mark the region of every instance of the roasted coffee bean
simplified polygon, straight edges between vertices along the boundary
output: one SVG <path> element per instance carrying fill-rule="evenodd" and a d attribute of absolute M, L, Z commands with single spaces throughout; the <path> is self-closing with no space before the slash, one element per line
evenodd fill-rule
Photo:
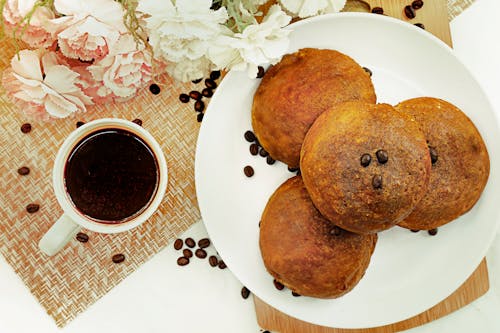
<path fill-rule="evenodd" d="M 219 79 L 221 75 L 221 72 L 217 70 L 218 71 L 212 71 L 210 74 L 210 79 L 215 80 Z"/>
<path fill-rule="evenodd" d="M 281 290 L 285 289 L 284 288 L 284 285 L 275 279 L 274 278 L 273 283 L 276 289 Z"/>
<path fill-rule="evenodd" d="M 198 241 L 198 246 L 203 249 L 204 248 L 206 248 L 210 246 L 210 240 L 208 238 L 204 238 Z"/>
<path fill-rule="evenodd" d="M 431 147 L 429 147 L 429 151 L 431 159 L 431 163 L 434 164 L 438 161 L 438 154 L 435 148 Z"/>
<path fill-rule="evenodd" d="M 206 87 L 211 89 L 215 89 L 217 88 L 217 84 L 214 80 L 210 79 L 206 79 L 205 82 Z"/>
<path fill-rule="evenodd" d="M 213 96 L 213 90 L 209 88 L 204 88 L 201 93 L 202 95 L 203 96 L 209 98 Z"/>
<path fill-rule="evenodd" d="M 179 100 L 183 103 L 188 103 L 190 99 L 189 95 L 184 93 L 181 93 L 179 96 Z"/>
<path fill-rule="evenodd" d="M 243 299 L 247 299 L 248 298 L 250 294 L 250 290 L 248 288 L 244 287 L 242 287 L 241 291 L 241 295 Z"/>
<path fill-rule="evenodd" d="M 265 74 L 265 70 L 262 66 L 258 66 L 258 72 L 256 78 L 263 78 Z"/>
<path fill-rule="evenodd" d="M 299 171 L 299 168 L 296 168 L 288 167 L 288 171 L 294 173 Z"/>
<path fill-rule="evenodd" d="M 158 95 L 159 94 L 161 90 L 159 86 L 157 84 L 153 83 L 154 84 L 151 84 L 149 88 L 150 92 L 154 95 Z"/>
<path fill-rule="evenodd" d="M 372 179 L 372 185 L 374 189 L 381 189 L 382 187 L 382 176 L 380 175 L 374 175 Z"/>
<path fill-rule="evenodd" d="M 360 159 L 361 166 L 366 167 L 371 163 L 371 155 L 369 154 L 363 154 Z"/>
<path fill-rule="evenodd" d="M 184 243 L 182 239 L 176 239 L 174 243 L 174 248 L 175 250 L 179 250 L 182 249 Z"/>
<path fill-rule="evenodd" d="M 263 148 L 262 147 L 259 151 L 259 155 L 262 157 L 266 157 L 270 154 Z"/>
<path fill-rule="evenodd" d="M 189 258 L 183 257 L 179 257 L 177 260 L 177 264 L 180 266 L 184 266 L 188 264 L 189 264 L 190 261 Z"/>
<path fill-rule="evenodd" d="M 39 211 L 40 206 L 37 204 L 28 204 L 26 207 L 26 211 L 31 214 L 36 212 Z"/>
<path fill-rule="evenodd" d="M 24 176 L 29 174 L 30 173 L 30 169 L 27 167 L 22 167 L 17 170 L 18 174 Z"/>
<path fill-rule="evenodd" d="M 193 252 L 189 249 L 184 249 L 183 252 L 183 256 L 187 258 L 191 258 L 193 256 Z"/>
<path fill-rule="evenodd" d="M 295 297 L 300 297 L 301 295 L 297 293 L 292 291 L 292 295 Z"/>
<path fill-rule="evenodd" d="M 221 269 L 223 269 L 227 268 L 227 267 L 224 261 L 222 260 L 221 259 L 218 263 L 218 267 Z"/>
<path fill-rule="evenodd" d="M 32 127 L 30 123 L 24 123 L 21 127 L 21 132 L 27 134 L 25 133 L 29 133 L 32 129 Z"/>
<path fill-rule="evenodd" d="M 142 126 L 143 123 L 141 119 L 137 118 L 132 121 L 132 122 L 140 126 Z"/>
<path fill-rule="evenodd" d="M 196 84 L 201 82 L 203 79 L 202 78 L 198 78 L 200 79 L 192 80 L 192 83 Z"/>
<path fill-rule="evenodd" d="M 116 254 L 112 256 L 112 261 L 117 264 L 122 262 L 125 261 L 125 255 L 120 253 L 121 254 Z"/>
<path fill-rule="evenodd" d="M 196 257 L 201 258 L 199 259 L 203 259 L 207 257 L 207 252 L 203 249 L 199 248 L 201 249 L 197 249 L 195 252 Z"/>
<path fill-rule="evenodd" d="M 342 229 L 337 226 L 335 226 L 330 230 L 330 234 L 335 236 L 339 236 L 340 235 L 342 231 L 340 230 Z"/>
<path fill-rule="evenodd" d="M 204 117 L 204 113 L 198 113 L 197 116 L 197 120 L 198 122 L 202 122 L 202 121 Z"/>
<path fill-rule="evenodd" d="M 190 237 L 185 239 L 185 244 L 190 248 L 194 248 L 196 244 L 193 238 Z"/>
<path fill-rule="evenodd" d="M 414 0 L 411 5 L 412 8 L 416 10 L 417 10 L 423 7 L 424 3 L 422 0 Z"/>
<path fill-rule="evenodd" d="M 210 266 L 214 267 L 218 265 L 219 262 L 217 257 L 215 256 L 210 256 L 209 258 L 209 262 Z"/>
<path fill-rule="evenodd" d="M 259 146 L 258 145 L 253 143 L 254 144 L 251 144 L 249 148 L 251 155 L 255 156 L 258 155 L 259 150 Z"/>
<path fill-rule="evenodd" d="M 205 108 L 205 103 L 203 101 L 199 100 L 197 100 L 194 105 L 194 108 L 196 112 L 203 112 Z"/>
<path fill-rule="evenodd" d="M 252 131 L 248 130 L 244 133 L 244 137 L 247 142 L 252 143 L 256 141 L 256 137 L 254 133 Z"/>
<path fill-rule="evenodd" d="M 374 74 L 373 73 L 369 68 L 365 67 L 362 68 L 364 69 L 366 73 L 368 73 L 370 77 Z"/>
<path fill-rule="evenodd" d="M 425 28 L 424 24 L 420 23 L 415 23 L 414 25 L 420 28 L 425 30 Z"/>
<path fill-rule="evenodd" d="M 435 229 L 428 230 L 428 234 L 432 236 L 434 236 L 438 233 L 438 229 L 437 228 L 433 228 Z"/>
<path fill-rule="evenodd" d="M 267 156 L 266 158 L 266 162 L 268 165 L 272 165 L 275 164 L 276 161 L 270 156 Z"/>
<path fill-rule="evenodd" d="M 384 164 L 387 163 L 388 159 L 389 159 L 388 154 L 385 150 L 378 150 L 376 153 L 376 155 L 377 159 L 380 164 Z"/>
<path fill-rule="evenodd" d="M 254 169 L 250 166 L 245 166 L 244 169 L 244 174 L 248 177 L 252 177 L 254 174 Z"/>
<path fill-rule="evenodd" d="M 87 234 L 80 232 L 78 234 L 77 232 L 76 239 L 78 241 L 84 243 L 88 242 L 89 238 L 89 236 Z"/>
<path fill-rule="evenodd" d="M 415 229 L 410 229 L 411 232 L 416 233 L 420 231 L 421 230 Z"/>
<path fill-rule="evenodd" d="M 76 124 L 76 128 L 78 128 L 85 124 L 85 122 L 81 121 L 77 121 Z"/>
<path fill-rule="evenodd" d="M 189 92 L 189 97 L 194 100 L 200 100 L 202 98 L 202 94 L 198 91 L 194 91 L 194 90 Z"/>
<path fill-rule="evenodd" d="M 379 14 L 384 14 L 384 11 L 382 7 L 374 7 L 371 11 L 372 13 Z"/>
<path fill-rule="evenodd" d="M 415 11 L 413 7 L 409 5 L 408 5 L 404 7 L 404 11 L 405 15 L 408 19 L 412 19 L 416 17 L 416 15 Z"/>

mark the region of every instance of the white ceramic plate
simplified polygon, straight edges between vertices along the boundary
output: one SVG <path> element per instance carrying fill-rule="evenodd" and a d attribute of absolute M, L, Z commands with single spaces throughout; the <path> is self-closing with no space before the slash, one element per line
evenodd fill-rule
<path fill-rule="evenodd" d="M 260 217 L 270 195 L 286 179 L 293 176 L 282 163 L 268 166 L 263 158 L 250 156 L 248 143 L 243 138 L 244 131 L 251 129 L 251 102 L 260 80 L 247 79 L 246 73 L 232 72 L 225 77 L 210 104 L 199 135 L 195 166 L 197 194 L 202 216 L 213 243 L 233 273 L 257 296 L 280 311 L 305 321 L 326 326 L 344 328 L 359 328 L 379 326 L 407 319 L 435 305 L 456 290 L 474 270 L 484 256 L 494 236 L 499 215 L 498 195 L 500 190 L 499 169 L 499 132 L 497 120 L 485 95 L 476 81 L 448 47 L 430 34 L 407 23 L 379 15 L 343 13 L 313 18 L 292 25 L 290 53 L 302 47 L 329 48 L 339 50 L 354 58 L 358 63 L 371 69 L 379 102 L 395 103 L 411 97 L 430 96 L 445 99 L 460 107 L 476 124 L 488 147 L 491 163 L 491 172 L 488 184 L 480 200 L 471 211 L 454 222 L 439 229 L 438 236 L 432 237 L 425 232 L 416 233 L 397 227 L 379 234 L 379 241 L 365 276 L 352 292 L 338 299 L 324 300 L 305 297 L 294 298 L 289 292 L 276 290 L 264 266 L 258 245 Z M 256 174 L 251 178 L 244 177 L 243 169 L 247 165 L 253 166 Z"/>

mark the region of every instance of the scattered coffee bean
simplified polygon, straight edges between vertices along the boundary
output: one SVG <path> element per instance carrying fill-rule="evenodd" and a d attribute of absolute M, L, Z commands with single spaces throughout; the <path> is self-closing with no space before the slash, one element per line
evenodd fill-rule
<path fill-rule="evenodd" d="M 435 148 L 431 147 L 429 147 L 429 151 L 431 159 L 431 163 L 434 165 L 438 160 L 438 154 Z"/>
<path fill-rule="evenodd" d="M 137 118 L 132 121 L 132 122 L 140 126 L 142 126 L 143 123 L 141 119 Z"/>
<path fill-rule="evenodd" d="M 384 11 L 382 7 L 374 7 L 371 11 L 372 13 L 379 14 L 384 14 Z"/>
<path fill-rule="evenodd" d="M 117 264 L 122 262 L 125 261 L 125 255 L 120 253 L 121 254 L 116 254 L 112 256 L 112 261 Z"/>
<path fill-rule="evenodd" d="M 183 103 L 188 103 L 190 99 L 189 95 L 185 94 L 186 93 L 181 93 L 179 96 L 179 100 Z"/>
<path fill-rule="evenodd" d="M 361 166 L 366 167 L 371 163 L 371 155 L 369 154 L 363 154 L 360 159 Z"/>
<path fill-rule="evenodd" d="M 213 96 L 213 90 L 209 88 L 204 88 L 201 93 L 202 95 L 203 96 L 209 98 Z"/>
<path fill-rule="evenodd" d="M 411 232 L 416 233 L 420 231 L 421 230 L 415 229 L 410 229 Z"/>
<path fill-rule="evenodd" d="M 154 95 L 158 95 L 159 94 L 161 90 L 159 86 L 157 84 L 153 83 L 154 84 L 151 84 L 149 88 L 150 92 Z"/>
<path fill-rule="evenodd" d="M 423 7 L 424 3 L 422 0 L 414 0 L 411 5 L 412 8 L 416 10 L 417 10 Z"/>
<path fill-rule="evenodd" d="M 193 256 L 193 252 L 189 249 L 184 249 L 183 252 L 183 256 L 187 258 L 191 258 Z"/>
<path fill-rule="evenodd" d="M 277 290 L 282 290 L 284 289 L 284 285 L 275 279 L 274 278 L 273 283 L 274 285 Z"/>
<path fill-rule="evenodd" d="M 259 146 L 258 145 L 253 143 L 254 144 L 251 144 L 249 148 L 251 155 L 255 156 L 258 155 L 259 150 Z"/>
<path fill-rule="evenodd" d="M 84 243 L 88 242 L 89 238 L 89 236 L 87 234 L 80 232 L 78 234 L 77 232 L 76 239 L 78 241 Z"/>
<path fill-rule="evenodd" d="M 195 251 L 195 254 L 198 258 L 203 259 L 207 257 L 207 252 L 203 249 L 200 248 Z"/>
<path fill-rule="evenodd" d="M 196 244 L 193 238 L 190 237 L 185 239 L 185 244 L 190 248 L 194 248 Z"/>
<path fill-rule="evenodd" d="M 177 264 L 180 266 L 184 266 L 188 264 L 189 264 L 190 261 L 189 258 L 183 257 L 179 257 L 177 260 Z"/>
<path fill-rule="evenodd" d="M 194 100 L 200 100 L 202 98 L 202 94 L 198 91 L 194 91 L 194 90 L 189 92 L 189 97 Z"/>
<path fill-rule="evenodd" d="M 202 122 L 202 121 L 204 117 L 204 113 L 198 113 L 197 116 L 197 120 L 198 122 Z"/>
<path fill-rule="evenodd" d="M 217 257 L 215 256 L 210 256 L 209 258 L 209 262 L 210 266 L 214 267 L 218 265 L 218 261 L 219 262 Z"/>
<path fill-rule="evenodd" d="M 288 171 L 294 173 L 299 171 L 299 168 L 296 168 L 288 167 Z"/>
<path fill-rule="evenodd" d="M 202 80 L 202 78 L 198 78 L 200 79 L 193 80 L 192 83 L 196 84 L 201 82 Z"/>
<path fill-rule="evenodd" d="M 376 153 L 376 155 L 377 159 L 380 164 L 384 164 L 387 163 L 389 156 L 388 158 L 388 153 L 384 150 L 378 150 Z"/>
<path fill-rule="evenodd" d="M 205 103 L 203 101 L 199 100 L 197 100 L 194 105 L 194 108 L 196 112 L 203 112 L 205 108 Z"/>
<path fill-rule="evenodd" d="M 405 15 L 408 19 L 412 19 L 416 17 L 416 15 L 415 11 L 413 7 L 409 5 L 408 5 L 404 7 L 404 11 Z"/>
<path fill-rule="evenodd" d="M 301 295 L 297 293 L 292 291 L 292 295 L 295 297 L 300 297 Z"/>
<path fill-rule="evenodd" d="M 18 174 L 24 176 L 29 174 L 30 173 L 30 169 L 27 167 L 22 167 L 17 170 Z"/>
<path fill-rule="evenodd" d="M 340 230 L 342 229 L 337 226 L 335 226 L 330 230 L 330 234 L 335 236 L 339 236 L 340 235 L 342 231 Z"/>
<path fill-rule="evenodd" d="M 254 133 L 252 131 L 248 130 L 244 133 L 244 137 L 247 142 L 252 143 L 256 141 L 256 137 Z"/>
<path fill-rule="evenodd" d="M 261 333 L 272 333 L 270 331 L 266 330 Z"/>
<path fill-rule="evenodd" d="M 244 169 L 244 174 L 248 177 L 252 177 L 254 174 L 254 169 L 250 166 L 245 166 Z"/>
<path fill-rule="evenodd" d="M 214 80 L 210 79 L 206 79 L 205 82 L 206 87 L 212 89 L 213 89 L 217 88 L 217 84 Z"/>
<path fill-rule="evenodd" d="M 272 165 L 275 164 L 276 161 L 270 156 L 267 156 L 266 158 L 266 162 L 268 165 Z"/>
<path fill-rule="evenodd" d="M 76 124 L 76 128 L 78 128 L 85 124 L 85 122 L 81 121 L 77 121 Z"/>
<path fill-rule="evenodd" d="M 428 230 L 428 234 L 432 236 L 434 236 L 438 233 L 438 229 L 437 228 L 433 228 L 435 229 Z"/>
<path fill-rule="evenodd" d="M 372 179 L 372 185 L 374 189 L 381 189 L 382 187 L 382 176 L 380 175 L 374 175 Z"/>
<path fill-rule="evenodd" d="M 256 78 L 263 78 L 265 74 L 265 70 L 262 66 L 258 66 L 258 72 Z"/>
<path fill-rule="evenodd" d="M 415 23 L 414 25 L 420 28 L 425 30 L 425 28 L 424 24 L 420 23 Z"/>
<path fill-rule="evenodd" d="M 368 73 L 370 77 L 374 74 L 373 73 L 369 68 L 365 67 L 362 68 L 364 69 L 366 73 Z"/>
<path fill-rule="evenodd" d="M 37 204 L 28 204 L 26 207 L 26 211 L 31 214 L 36 212 L 39 211 L 40 206 Z"/>
<path fill-rule="evenodd" d="M 210 246 L 210 240 L 208 238 L 204 238 L 198 241 L 198 246 L 203 249 L 204 248 L 206 248 Z"/>
<path fill-rule="evenodd" d="M 221 259 L 218 263 L 218 267 L 221 269 L 226 269 L 227 267 L 224 261 L 222 260 Z"/>
<path fill-rule="evenodd" d="M 24 123 L 21 127 L 21 132 L 27 134 L 25 133 L 29 133 L 32 129 L 32 127 L 30 123 Z"/>
<path fill-rule="evenodd" d="M 176 250 L 180 250 L 183 246 L 184 243 L 182 239 L 176 239 L 174 243 L 174 249 Z"/>
<path fill-rule="evenodd" d="M 262 157 L 266 157 L 270 154 L 263 148 L 262 147 L 259 151 L 259 155 Z"/>
<path fill-rule="evenodd" d="M 248 288 L 244 287 L 242 287 L 241 291 L 241 295 L 243 299 L 247 299 L 248 298 L 250 294 L 250 290 Z"/>
<path fill-rule="evenodd" d="M 210 74 L 210 79 L 215 80 L 219 79 L 221 75 L 221 72 L 217 70 L 218 71 L 212 71 Z"/>

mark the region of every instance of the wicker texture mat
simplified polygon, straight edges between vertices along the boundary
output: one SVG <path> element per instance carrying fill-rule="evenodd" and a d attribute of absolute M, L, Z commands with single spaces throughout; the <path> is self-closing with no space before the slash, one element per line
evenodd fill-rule
<path fill-rule="evenodd" d="M 0 93 L 0 184 L 2 192 L 0 196 L 0 252 L 57 324 L 62 327 L 111 289 L 200 218 L 195 192 L 194 177 L 194 155 L 199 126 L 191 104 L 181 104 L 178 99 L 179 93 L 202 88 L 190 83 L 182 85 L 167 80 L 161 84 L 162 92 L 155 96 L 146 89 L 136 98 L 128 102 L 89 108 L 87 113 L 49 123 L 32 122 L 33 128 L 29 134 L 23 134 L 19 128 L 27 120 Z M 163 148 L 169 169 L 169 182 L 166 196 L 158 212 L 139 228 L 118 235 L 106 235 L 85 231 L 91 237 L 87 244 L 74 240 L 59 253 L 50 258 L 38 251 L 37 242 L 62 213 L 52 192 L 51 173 L 54 157 L 64 139 L 75 127 L 76 121 L 87 121 L 105 117 L 117 117 L 132 120 L 139 117 L 143 122 L 143 127 L 150 131 Z M 14 53 L 15 49 L 9 40 L 0 40 L 0 70 L 5 69 Z M 473 2 L 473 0 L 449 0 L 450 19 L 457 15 Z M 115 265 L 110 258 L 117 253 L 125 253 L 126 261 Z M 31 203 L 40 204 L 40 211 L 30 215 L 24 207 Z M 16 170 L 25 165 L 32 171 L 26 176 L 20 176 Z"/>

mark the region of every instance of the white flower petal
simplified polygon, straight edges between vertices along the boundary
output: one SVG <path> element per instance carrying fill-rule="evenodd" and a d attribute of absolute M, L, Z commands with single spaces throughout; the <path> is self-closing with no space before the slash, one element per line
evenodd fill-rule
<path fill-rule="evenodd" d="M 14 56 L 11 61 L 11 66 L 14 72 L 23 77 L 29 79 L 37 80 L 42 81 L 42 73 L 40 63 L 40 56 L 38 52 L 30 50 L 21 50 L 18 55 Z"/>

